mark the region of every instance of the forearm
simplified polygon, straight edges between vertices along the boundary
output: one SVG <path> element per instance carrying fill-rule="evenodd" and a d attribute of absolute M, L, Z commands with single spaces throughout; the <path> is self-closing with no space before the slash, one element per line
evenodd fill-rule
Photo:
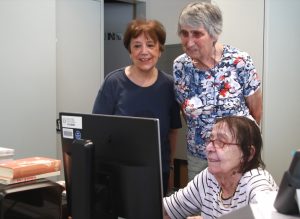
<path fill-rule="evenodd" d="M 169 137 L 170 151 L 170 166 L 174 166 L 174 159 L 176 151 L 177 139 L 178 133 L 178 129 L 171 129 L 169 133 Z"/>
<path fill-rule="evenodd" d="M 164 208 L 163 211 L 163 219 L 171 219 L 165 210 Z"/>
<path fill-rule="evenodd" d="M 262 115 L 263 106 L 262 103 L 262 96 L 261 89 L 259 89 L 252 95 L 248 97 L 246 97 L 246 102 L 247 106 L 249 109 L 251 115 L 256 121 L 259 126 L 261 121 Z"/>

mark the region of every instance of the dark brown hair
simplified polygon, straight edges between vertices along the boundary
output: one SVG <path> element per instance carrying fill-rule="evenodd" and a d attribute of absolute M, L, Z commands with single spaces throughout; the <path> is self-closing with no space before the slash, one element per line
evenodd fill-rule
<path fill-rule="evenodd" d="M 227 124 L 232 135 L 236 140 L 240 147 L 243 153 L 243 162 L 240 171 L 244 173 L 252 169 L 260 167 L 265 169 L 265 165 L 261 157 L 261 152 L 263 144 L 260 129 L 256 123 L 252 120 L 246 117 L 240 116 L 228 116 L 217 119 L 217 123 L 223 123 Z M 252 158 L 253 159 L 249 159 L 251 155 L 251 146 L 255 147 L 255 152 Z"/>
<path fill-rule="evenodd" d="M 166 34 L 164 26 L 158 21 L 154 20 L 146 20 L 136 19 L 138 20 L 133 20 L 129 23 L 128 24 L 124 34 L 123 43 L 125 47 L 129 52 L 130 54 L 130 43 L 132 38 L 135 38 L 139 36 L 143 33 L 150 37 L 155 43 L 159 41 L 159 47 L 161 52 L 165 51 L 164 50 L 164 46 L 166 38 Z"/>

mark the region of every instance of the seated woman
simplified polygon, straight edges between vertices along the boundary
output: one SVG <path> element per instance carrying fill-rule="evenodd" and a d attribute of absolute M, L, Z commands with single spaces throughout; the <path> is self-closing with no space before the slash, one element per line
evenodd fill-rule
<path fill-rule="evenodd" d="M 200 218 L 216 218 L 249 204 L 256 202 L 256 193 L 264 191 L 270 191 L 277 190 L 278 188 L 272 176 L 265 170 L 265 166 L 261 158 L 262 140 L 260 130 L 254 121 L 245 117 L 237 116 L 221 117 L 214 126 L 206 148 L 208 167 L 197 175 L 187 186 L 170 196 L 164 198 L 163 202 L 164 206 L 164 218 Z"/>

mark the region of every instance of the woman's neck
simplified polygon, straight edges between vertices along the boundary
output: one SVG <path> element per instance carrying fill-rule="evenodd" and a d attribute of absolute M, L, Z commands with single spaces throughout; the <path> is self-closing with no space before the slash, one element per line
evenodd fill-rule
<path fill-rule="evenodd" d="M 223 45 L 219 43 L 215 43 L 217 44 L 213 47 L 212 48 L 211 52 L 205 57 L 201 59 L 194 59 L 192 60 L 194 65 L 199 69 L 203 70 L 207 70 L 212 68 L 216 66 L 217 64 L 221 59 L 223 52 Z"/>
<path fill-rule="evenodd" d="M 234 174 L 230 174 L 227 176 L 215 176 L 219 184 L 221 189 L 220 192 L 222 193 L 222 197 L 223 199 L 227 199 L 233 196 L 235 192 L 240 180 L 242 176 L 242 174 L 237 172 L 232 173 Z"/>
<path fill-rule="evenodd" d="M 131 81 L 139 86 L 143 87 L 147 87 L 153 85 L 156 81 L 158 76 L 158 72 L 157 68 L 152 68 L 151 70 L 147 71 L 142 71 L 133 65 L 129 66 L 128 65 L 125 69 L 125 73 L 126 75 Z"/>

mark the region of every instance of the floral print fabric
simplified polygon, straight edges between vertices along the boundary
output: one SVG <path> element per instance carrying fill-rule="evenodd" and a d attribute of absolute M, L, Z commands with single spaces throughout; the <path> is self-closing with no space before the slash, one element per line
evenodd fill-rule
<path fill-rule="evenodd" d="M 175 59 L 173 67 L 174 73 L 175 92 L 177 101 L 181 104 L 186 117 L 188 130 L 186 135 L 188 152 L 197 157 L 206 159 L 205 151 L 206 141 L 209 137 L 216 118 L 231 115 L 246 116 L 253 119 L 245 102 L 245 97 L 252 95 L 259 88 L 261 83 L 252 60 L 248 54 L 228 45 L 224 45 L 223 54 L 219 63 L 211 69 L 204 71 L 197 69 L 193 64 L 191 59 L 188 55 L 184 54 Z"/>

